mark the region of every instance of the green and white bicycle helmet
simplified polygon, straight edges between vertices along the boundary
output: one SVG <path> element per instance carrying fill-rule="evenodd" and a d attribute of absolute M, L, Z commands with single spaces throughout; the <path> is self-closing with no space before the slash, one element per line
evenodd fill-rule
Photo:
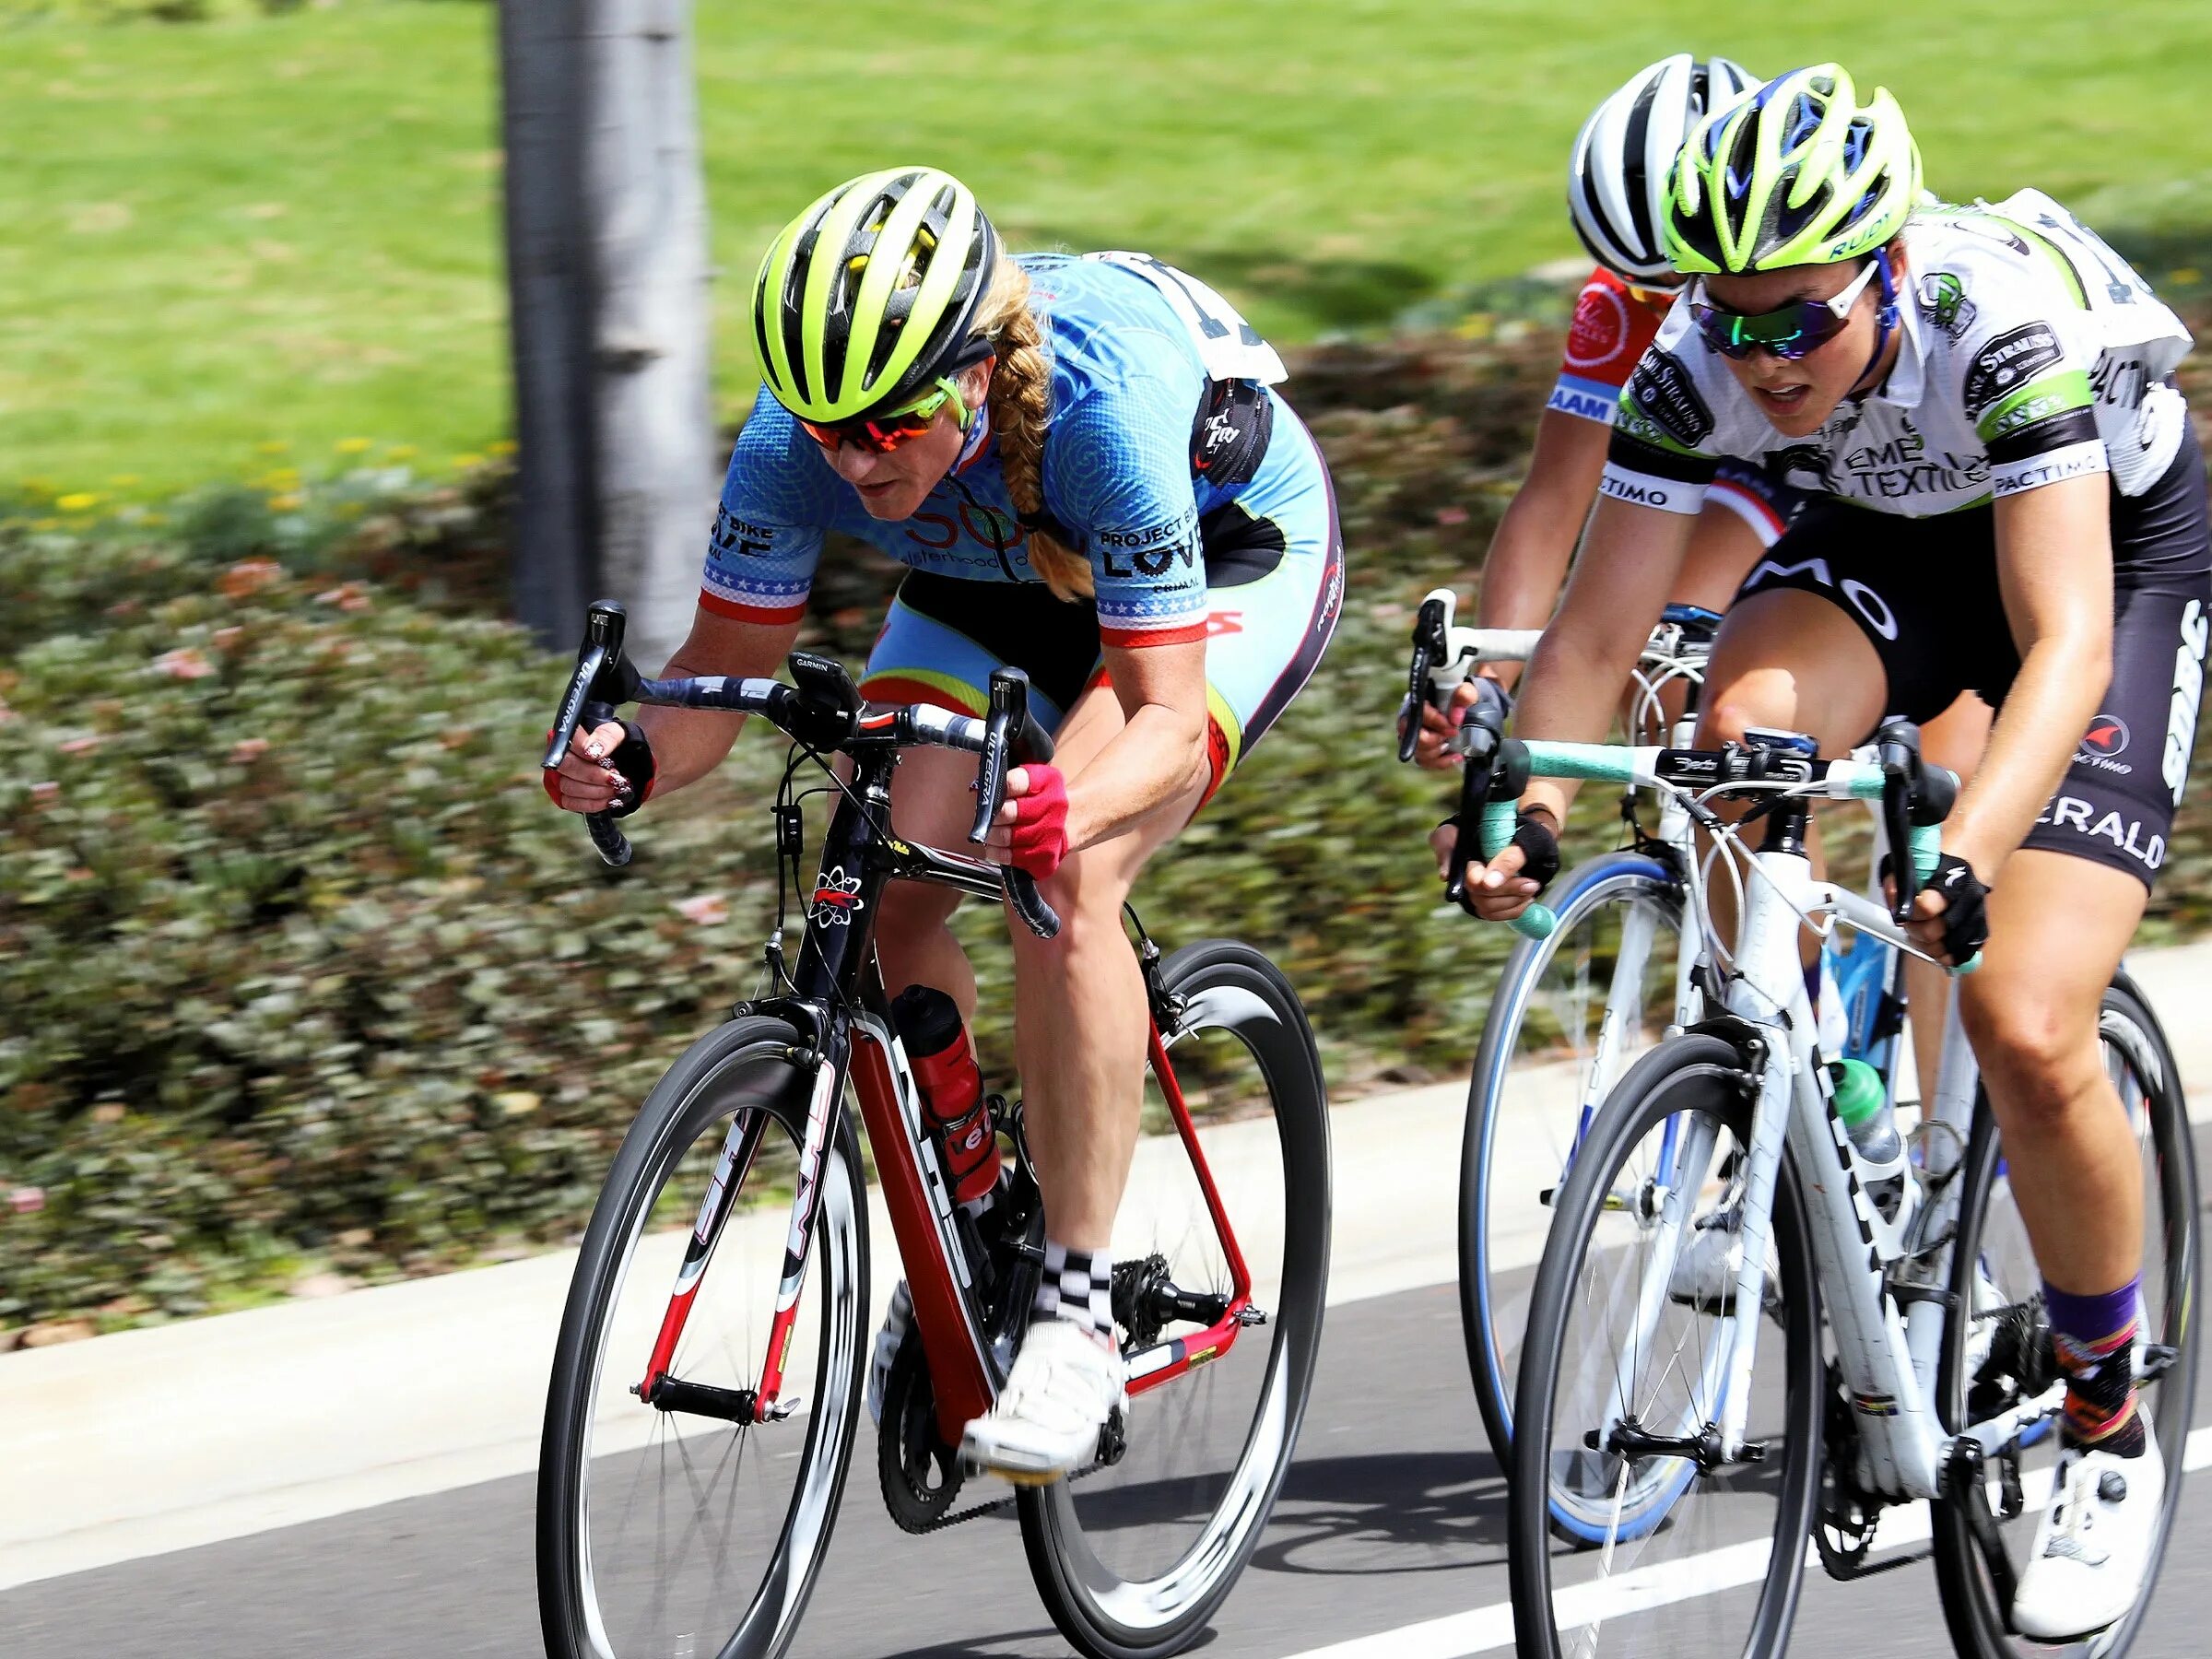
<path fill-rule="evenodd" d="M 927 168 L 898 168 L 864 174 L 829 191 L 786 226 L 768 249 L 756 279 L 752 310 L 756 348 L 763 379 L 777 400 L 800 419 L 826 423 L 891 411 L 988 354 L 988 345 L 971 338 L 971 325 L 987 289 L 998 251 L 997 236 L 969 189 L 947 171 Z"/>
<path fill-rule="evenodd" d="M 1921 193 L 1920 154 L 1894 97 L 1883 88 L 1861 104 L 1849 74 L 1833 63 L 1783 73 L 1742 102 L 1708 117 L 1689 137 L 1675 165 L 1665 223 L 1665 249 L 1676 268 L 1685 273 L 1743 273 L 1855 260 L 1885 245 L 1903 228 Z"/>

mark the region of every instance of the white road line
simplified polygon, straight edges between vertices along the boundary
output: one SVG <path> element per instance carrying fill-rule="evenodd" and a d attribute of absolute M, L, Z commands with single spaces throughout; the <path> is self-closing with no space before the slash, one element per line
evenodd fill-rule
<path fill-rule="evenodd" d="M 1563 1628 L 1576 1628 L 1755 1583 L 1765 1572 L 1770 1545 L 1758 1540 L 1685 1559 L 1637 1570 L 1606 1581 L 1587 1583 L 1557 1593 L 1554 1602 Z M 1512 1647 L 1514 1635 L 1511 1603 L 1502 1602 L 1300 1653 L 1289 1659 L 1464 1659 Z M 1929 1505 L 1923 1503 L 1888 1512 L 1878 1541 L 1886 1548 L 1924 1542 L 1930 1535 Z M 2212 1428 L 2194 1430 L 2187 1439 L 2183 1467 L 2193 1472 L 2212 1465 Z M 1818 1564 L 1808 1542 L 1808 1568 Z"/>

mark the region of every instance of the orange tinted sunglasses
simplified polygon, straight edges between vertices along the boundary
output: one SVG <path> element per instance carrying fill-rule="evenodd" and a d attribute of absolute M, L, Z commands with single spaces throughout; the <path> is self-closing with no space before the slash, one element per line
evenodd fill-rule
<path fill-rule="evenodd" d="M 930 430 L 940 410 L 949 402 L 956 407 L 961 430 L 966 431 L 973 417 L 953 379 L 942 377 L 930 391 L 904 409 L 832 423 L 797 422 L 809 437 L 832 453 L 847 444 L 877 454 L 890 454 Z"/>

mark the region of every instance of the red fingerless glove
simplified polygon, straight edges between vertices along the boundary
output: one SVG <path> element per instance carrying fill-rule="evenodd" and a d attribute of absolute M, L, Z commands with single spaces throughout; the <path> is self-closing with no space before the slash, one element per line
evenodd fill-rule
<path fill-rule="evenodd" d="M 1068 800 L 1064 774 L 1052 765 L 1030 764 L 1024 768 L 1029 792 L 1013 801 L 1017 816 L 1010 831 L 1012 864 L 1040 881 L 1051 877 L 1069 852 L 1066 831 Z"/>

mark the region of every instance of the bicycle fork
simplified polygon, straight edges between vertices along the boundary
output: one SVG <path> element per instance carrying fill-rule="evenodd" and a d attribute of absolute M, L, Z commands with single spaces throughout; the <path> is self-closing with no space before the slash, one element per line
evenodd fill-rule
<path fill-rule="evenodd" d="M 849 1041 L 841 1029 L 832 1029 L 817 1055 L 783 1260 L 767 1350 L 756 1389 L 730 1390 L 686 1382 L 672 1375 L 669 1369 L 706 1271 L 739 1190 L 758 1150 L 767 1119 L 758 1111 L 741 1110 L 735 1115 L 721 1149 L 641 1384 L 632 1391 L 649 1405 L 748 1424 L 785 1420 L 803 1406 L 803 1398 L 782 1399 L 782 1374 L 805 1279 L 809 1242 L 821 1201 L 822 1163 L 833 1128 Z"/>

